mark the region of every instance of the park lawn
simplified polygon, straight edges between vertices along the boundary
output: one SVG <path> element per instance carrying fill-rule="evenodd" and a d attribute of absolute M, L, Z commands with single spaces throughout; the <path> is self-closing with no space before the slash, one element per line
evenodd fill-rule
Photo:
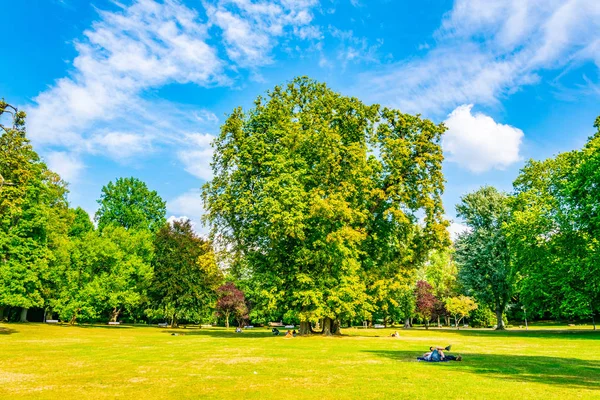
<path fill-rule="evenodd" d="M 288 339 L 273 336 L 264 328 L 248 330 L 241 334 L 217 328 L 189 329 L 169 329 L 153 327 L 64 326 L 35 324 L 0 324 L 0 399 L 110 399 L 114 398 L 149 399 L 171 398 L 340 399 L 390 399 L 394 398 L 429 399 L 474 399 L 478 398 L 517 399 L 541 398 L 545 399 L 600 398 L 600 333 L 579 328 L 558 330 L 515 329 L 511 331 L 430 329 L 399 330 L 401 339 L 388 337 L 392 329 L 345 329 L 342 337 L 325 338 L 318 336 Z M 463 354 L 464 362 L 433 363 L 417 362 L 416 358 L 430 345 L 446 345 L 451 343 L 454 354 Z M 172 331 L 186 335 L 171 336 Z"/>

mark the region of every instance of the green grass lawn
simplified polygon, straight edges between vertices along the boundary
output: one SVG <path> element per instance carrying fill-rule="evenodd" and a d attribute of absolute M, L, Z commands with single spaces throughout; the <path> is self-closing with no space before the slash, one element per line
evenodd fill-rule
<path fill-rule="evenodd" d="M 216 328 L 170 330 L 155 327 L 61 326 L 34 324 L 0 324 L 0 399 L 45 399 L 126 398 L 130 399 L 177 398 L 255 398 L 382 399 L 405 398 L 422 399 L 474 398 L 519 399 L 542 398 L 547 399 L 600 398 L 600 332 L 578 329 L 515 329 L 505 332 L 485 330 L 399 330 L 401 339 L 387 337 L 392 329 L 365 330 L 349 329 L 343 331 L 344 336 L 331 338 L 315 337 L 286 339 L 272 336 L 264 327 L 239 334 Z M 453 344 L 453 353 L 463 355 L 464 362 L 433 363 L 417 362 L 416 357 L 424 352 L 428 346 Z M 186 335 L 171 336 L 171 331 Z"/>

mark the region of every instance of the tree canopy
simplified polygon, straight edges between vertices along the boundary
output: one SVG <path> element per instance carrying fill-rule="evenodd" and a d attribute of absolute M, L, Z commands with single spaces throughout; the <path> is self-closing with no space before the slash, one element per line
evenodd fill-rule
<path fill-rule="evenodd" d="M 102 188 L 102 192 L 98 202 L 100 206 L 96 213 L 95 217 L 99 230 L 103 230 L 106 226 L 111 225 L 121 226 L 127 229 L 147 229 L 154 232 L 164 225 L 166 212 L 166 204 L 156 191 L 149 190 L 146 184 L 138 179 L 132 177 L 130 178 L 118 178 L 114 183 L 110 182 Z"/>
<path fill-rule="evenodd" d="M 154 308 L 150 314 L 157 317 L 169 319 L 172 326 L 176 326 L 178 321 L 183 318 L 189 321 L 201 321 L 210 311 L 216 298 L 215 291 L 222 281 L 222 275 L 216 264 L 215 256 L 209 242 L 196 235 L 189 220 L 175 221 L 171 224 L 165 224 L 156 234 L 154 241 L 155 254 L 152 263 L 154 270 L 154 279 L 151 291 L 154 302 Z"/>
<path fill-rule="evenodd" d="M 308 323 L 323 319 L 324 333 L 337 332 L 338 321 L 373 311 L 367 290 L 374 276 L 391 279 L 403 268 L 414 268 L 423 261 L 430 249 L 448 241 L 441 199 L 443 184 L 441 165 L 443 157 L 439 141 L 445 128 L 430 121 L 374 105 L 369 107 L 357 99 L 343 96 L 308 78 L 297 78 L 285 87 L 276 86 L 265 98 L 259 97 L 248 114 L 237 108 L 228 118 L 214 144 L 213 179 L 204 186 L 203 196 L 213 236 L 246 261 L 254 283 L 259 287 L 264 309 L 279 308 L 301 321 L 301 333 L 308 333 Z"/>
<path fill-rule="evenodd" d="M 461 197 L 461 202 L 457 207 L 457 213 L 471 230 L 460 235 L 455 244 L 456 248 L 456 259 L 459 265 L 458 276 L 464 287 L 480 302 L 492 307 L 496 313 L 497 319 L 497 329 L 504 329 L 503 314 L 514 291 L 517 275 L 510 259 L 510 255 L 503 227 L 509 215 L 508 197 L 494 188 L 487 186 Z"/>

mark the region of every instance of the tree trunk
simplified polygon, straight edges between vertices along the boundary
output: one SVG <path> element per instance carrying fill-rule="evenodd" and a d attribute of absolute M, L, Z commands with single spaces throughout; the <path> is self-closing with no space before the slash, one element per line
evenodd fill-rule
<path fill-rule="evenodd" d="M 503 312 L 501 308 L 497 308 L 496 310 L 497 324 L 496 330 L 505 330 L 505 328 L 502 316 L 503 316 Z"/>
<path fill-rule="evenodd" d="M 300 324 L 299 331 L 299 335 L 310 335 L 311 333 L 311 329 L 310 322 L 308 321 L 301 321 Z"/>
<path fill-rule="evenodd" d="M 227 312 L 225 314 L 225 324 L 226 328 L 229 328 L 229 320 L 230 314 L 231 313 Z"/>
<path fill-rule="evenodd" d="M 177 314 L 173 314 L 171 319 L 171 323 L 170 327 L 172 328 L 176 328 L 178 325 L 178 321 L 176 315 Z"/>
<path fill-rule="evenodd" d="M 595 315 L 594 311 L 592 314 L 592 316 L 593 330 L 596 330 Z M 0 322 L 1 320 L 1 319 L 0 317 Z M 1 317 L 1 313 L 0 316 Z"/>
<path fill-rule="evenodd" d="M 437 327 L 440 328 L 441 328 L 440 316 L 438 314 L 437 319 Z"/>
<path fill-rule="evenodd" d="M 5 306 L 0 306 L 0 321 L 1 323 L 4 319 L 4 312 Z"/>
<path fill-rule="evenodd" d="M 340 335 L 341 333 L 341 323 L 339 319 L 334 319 L 336 320 L 332 320 L 332 334 L 335 335 Z"/>
<path fill-rule="evenodd" d="M 429 320 L 427 319 L 425 319 L 425 327 L 427 331 L 429 327 Z"/>
<path fill-rule="evenodd" d="M 47 308 L 44 312 L 44 322 L 48 320 L 52 320 L 53 315 L 53 311 L 52 308 Z"/>
<path fill-rule="evenodd" d="M 333 326 L 333 322 L 331 318 L 326 317 L 324 318 L 323 319 L 323 327 L 322 334 L 325 336 L 331 336 L 332 334 Z"/>
<path fill-rule="evenodd" d="M 410 323 L 410 319 L 408 318 L 406 318 L 404 324 L 403 328 L 406 329 L 407 329 L 411 328 Z"/>
<path fill-rule="evenodd" d="M 21 312 L 20 318 L 20 322 L 28 322 L 27 319 L 28 308 L 24 307 L 22 307 Z"/>
<path fill-rule="evenodd" d="M 121 311 L 120 307 L 118 310 L 116 307 L 114 307 L 111 313 L 110 321 L 113 322 L 117 322 L 118 317 Z"/>
<path fill-rule="evenodd" d="M 461 329 L 459 327 L 460 320 L 457 317 L 456 315 L 455 318 L 455 324 L 457 328 L 457 330 Z"/>

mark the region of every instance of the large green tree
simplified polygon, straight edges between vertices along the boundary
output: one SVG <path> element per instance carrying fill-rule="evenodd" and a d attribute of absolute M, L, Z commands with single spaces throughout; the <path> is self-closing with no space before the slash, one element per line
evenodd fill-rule
<path fill-rule="evenodd" d="M 152 263 L 154 270 L 154 277 L 152 288 L 153 307 L 148 313 L 154 316 L 169 319 L 172 327 L 176 326 L 180 319 L 198 322 L 211 313 L 216 297 L 216 290 L 222 282 L 223 277 L 216 263 L 214 253 L 209 242 L 196 235 L 189 220 L 175 221 L 171 224 L 166 224 L 157 232 L 154 240 L 155 256 Z"/>
<path fill-rule="evenodd" d="M 166 204 L 156 191 L 149 190 L 146 184 L 139 179 L 131 177 L 132 178 L 118 178 L 114 183 L 110 182 L 102 188 L 101 196 L 98 202 L 100 206 L 95 216 L 100 231 L 109 225 L 121 226 L 127 229 L 147 229 L 154 232 L 164 225 L 166 212 Z"/>
<path fill-rule="evenodd" d="M 464 288 L 480 302 L 489 306 L 495 311 L 497 320 L 497 329 L 504 330 L 503 314 L 514 291 L 517 277 L 515 269 L 512 264 L 503 225 L 508 220 L 509 212 L 508 199 L 507 195 L 490 186 L 486 186 L 461 198 L 461 202 L 456 207 L 458 216 L 463 219 L 470 230 L 460 235 L 456 241 L 456 260 L 459 266 L 458 276 Z"/>
<path fill-rule="evenodd" d="M 41 161 L 26 137 L 25 124 L 25 113 L 0 100 L 0 117 L 9 113 L 13 120 L 10 125 L 0 124 L 0 311 L 0 319 L 5 306 L 22 307 L 21 320 L 26 322 L 28 309 L 32 307 L 43 307 L 51 291 L 50 284 L 52 270 L 64 257 L 63 247 L 67 232 L 68 223 L 66 193 L 66 184 Z"/>
<path fill-rule="evenodd" d="M 256 297 L 264 310 L 280 309 L 289 318 L 300 320 L 302 333 L 308 333 L 310 322 L 323 321 L 323 334 L 337 333 L 340 320 L 351 320 L 374 310 L 368 289 L 376 279 L 392 279 L 402 268 L 413 269 L 424 260 L 429 250 L 448 241 L 441 200 L 443 185 L 441 163 L 443 158 L 439 140 L 445 128 L 420 118 L 377 106 L 367 106 L 357 99 L 343 96 L 308 78 L 297 78 L 285 87 L 276 86 L 265 98 L 259 97 L 248 114 L 236 108 L 225 122 L 216 141 L 213 163 L 214 178 L 205 185 L 203 194 L 213 238 L 245 260 L 260 295 Z"/>
<path fill-rule="evenodd" d="M 511 202 L 512 214 L 507 230 L 513 259 L 523 277 L 521 285 L 520 298 L 530 311 L 539 315 L 549 313 L 556 317 L 565 316 L 595 319 L 600 309 L 600 235 L 599 224 L 600 174 L 600 116 L 594 124 L 599 131 L 591 138 L 583 149 L 560 154 L 555 157 L 542 161 L 531 160 L 522 170 L 514 184 L 515 194 Z"/>
<path fill-rule="evenodd" d="M 77 320 L 94 321 L 105 318 L 115 322 L 123 312 L 133 316 L 148 299 L 148 291 L 152 283 L 153 273 L 151 262 L 153 255 L 152 234 L 146 230 L 129 230 L 116 226 L 107 226 L 103 231 L 89 231 L 72 239 L 69 262 L 61 271 L 58 289 L 58 295 L 52 303 L 52 307 L 62 319 L 73 323 Z"/>

